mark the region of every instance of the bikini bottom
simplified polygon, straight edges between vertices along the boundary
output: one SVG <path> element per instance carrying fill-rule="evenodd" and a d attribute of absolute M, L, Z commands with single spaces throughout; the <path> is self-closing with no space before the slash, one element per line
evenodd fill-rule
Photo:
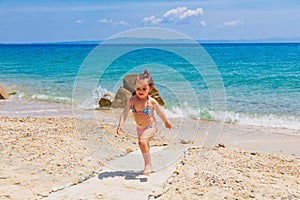
<path fill-rule="evenodd" d="M 156 125 L 154 124 L 152 125 L 151 125 L 141 128 L 143 127 L 136 127 L 136 128 L 138 135 L 139 139 L 140 137 L 144 138 L 153 137 L 154 135 L 157 131 L 158 130 Z M 154 133 L 151 131 L 145 131 L 148 129 L 152 129 L 150 128 L 154 128 L 156 129 Z"/>

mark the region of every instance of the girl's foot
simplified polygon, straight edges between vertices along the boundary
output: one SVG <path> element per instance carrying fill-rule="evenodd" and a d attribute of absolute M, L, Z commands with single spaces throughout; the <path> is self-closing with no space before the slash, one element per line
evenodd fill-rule
<path fill-rule="evenodd" d="M 144 169 L 143 175 L 149 176 L 152 171 L 152 166 L 150 165 L 146 165 Z"/>

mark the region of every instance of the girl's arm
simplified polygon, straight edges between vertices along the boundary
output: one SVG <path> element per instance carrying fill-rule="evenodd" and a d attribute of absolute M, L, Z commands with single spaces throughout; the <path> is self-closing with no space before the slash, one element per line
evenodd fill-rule
<path fill-rule="evenodd" d="M 123 134 L 122 133 L 123 130 L 124 132 L 123 125 L 129 113 L 130 109 L 131 102 L 131 98 L 130 98 L 125 106 L 123 111 L 120 116 L 119 121 L 119 123 L 117 129 L 117 134 L 119 135 Z"/>
<path fill-rule="evenodd" d="M 165 124 L 165 127 L 170 129 L 173 128 L 171 123 L 169 121 L 164 113 L 161 109 L 158 103 L 155 99 L 152 99 L 151 102 L 154 108 L 158 115 Z"/>

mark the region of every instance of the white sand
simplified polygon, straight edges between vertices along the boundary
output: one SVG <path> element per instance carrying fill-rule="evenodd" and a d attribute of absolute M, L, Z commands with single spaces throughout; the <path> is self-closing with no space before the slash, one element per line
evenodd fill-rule
<path fill-rule="evenodd" d="M 68 106 L 56 107 L 64 110 L 55 118 L 45 117 L 47 113 L 31 112 L 30 116 L 23 112 L 21 107 L 7 108 L 7 104 L 16 105 L 10 102 L 0 102 L 0 131 L 0 199 L 37 199 L 41 198 L 50 199 L 147 199 L 152 196 L 161 199 L 218 199 L 222 198 L 233 199 L 300 199 L 300 192 L 300 151 L 299 147 L 300 143 L 299 132 L 286 129 L 276 129 L 229 124 L 225 124 L 218 142 L 225 143 L 225 148 L 209 148 L 197 147 L 203 140 L 203 135 L 208 127 L 212 126 L 217 122 L 202 122 L 199 131 L 199 138 L 195 138 L 194 144 L 179 144 L 181 135 L 174 130 L 168 131 L 161 130 L 151 143 L 154 168 L 156 172 L 147 177 L 140 175 L 143 166 L 143 162 L 137 146 L 136 135 L 131 133 L 134 128 L 129 120 L 127 127 L 127 135 L 116 137 L 114 119 L 101 118 L 100 122 L 94 122 L 87 119 L 74 121 Z M 183 130 L 197 132 L 187 121 Z M 183 154 L 183 149 L 187 149 L 183 157 L 177 158 Z M 78 135 L 76 130 L 85 130 Z M 173 141 L 178 146 L 171 146 Z M 101 130 L 102 135 L 96 130 Z M 25 106 L 31 105 L 25 102 Z"/>

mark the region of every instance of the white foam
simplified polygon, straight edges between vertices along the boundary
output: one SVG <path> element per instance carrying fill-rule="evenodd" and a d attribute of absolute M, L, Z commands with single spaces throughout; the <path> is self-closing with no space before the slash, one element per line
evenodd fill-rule
<path fill-rule="evenodd" d="M 195 109 L 188 106 L 188 104 L 183 104 L 182 109 L 178 107 L 173 107 L 170 109 L 164 109 L 164 111 L 169 118 L 185 118 L 202 119 L 218 121 L 229 123 L 245 125 L 259 126 L 263 127 L 284 128 L 296 130 L 300 130 L 300 117 L 292 116 L 287 116 L 283 115 L 281 116 L 273 114 L 264 115 L 262 114 L 251 114 L 238 112 L 228 111 L 214 111 L 210 109 L 206 108 Z"/>
<path fill-rule="evenodd" d="M 92 92 L 92 96 L 89 97 L 84 100 L 78 107 L 79 109 L 90 110 L 95 109 L 99 107 L 98 101 L 106 94 L 109 93 L 113 93 L 111 92 L 105 88 L 103 88 L 100 86 L 99 86 Z"/>
<path fill-rule="evenodd" d="M 211 120 L 237 124 L 267 127 L 282 128 L 292 129 L 296 130 L 300 130 L 300 117 L 290 116 L 280 116 L 272 114 L 267 115 L 257 114 L 249 114 L 237 112 L 229 111 L 215 111 L 208 108 L 194 108 L 190 106 L 186 102 L 180 107 L 176 106 L 166 109 L 167 108 L 162 108 L 164 112 L 168 118 L 179 118 L 202 119 Z M 79 109 L 91 110 L 99 107 L 98 102 L 101 97 L 109 92 L 108 90 L 100 86 L 94 91 L 93 96 L 86 99 L 79 107 Z"/>
<path fill-rule="evenodd" d="M 225 111 L 225 117 L 224 122 L 246 125 L 260 126 L 264 127 L 285 128 L 297 130 L 300 130 L 300 119 L 299 117 L 291 116 L 280 116 L 272 114 L 267 115 L 249 114 L 239 113 L 227 111 L 226 113 Z M 218 120 L 217 116 L 215 119 Z"/>
<path fill-rule="evenodd" d="M 200 110 L 198 109 L 192 108 L 187 105 L 189 104 L 185 102 L 181 108 L 174 106 L 170 109 L 166 109 L 162 108 L 164 112 L 168 118 L 188 118 L 197 119 L 199 118 L 199 114 Z"/>
<path fill-rule="evenodd" d="M 31 96 L 32 99 L 41 100 L 55 101 L 62 102 L 71 102 L 72 100 L 71 98 L 67 97 L 62 97 L 56 96 L 52 97 L 44 94 L 35 94 Z"/>

